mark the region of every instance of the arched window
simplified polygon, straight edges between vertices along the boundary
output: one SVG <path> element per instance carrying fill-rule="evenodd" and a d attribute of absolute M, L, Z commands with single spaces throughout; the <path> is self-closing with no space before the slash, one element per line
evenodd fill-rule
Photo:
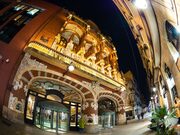
<path fill-rule="evenodd" d="M 66 31 L 62 33 L 62 37 L 64 37 L 68 43 L 70 39 L 73 40 L 73 44 L 74 42 L 77 46 L 79 43 L 79 37 L 76 35 L 71 31 Z"/>
<path fill-rule="evenodd" d="M 63 37 L 67 40 L 65 41 L 69 41 L 69 40 L 71 37 L 73 33 L 70 31 L 66 31 L 62 33 L 62 37 Z"/>

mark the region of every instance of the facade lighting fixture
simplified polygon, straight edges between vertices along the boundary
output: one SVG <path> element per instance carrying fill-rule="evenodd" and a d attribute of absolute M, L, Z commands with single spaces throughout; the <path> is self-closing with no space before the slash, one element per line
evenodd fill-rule
<path fill-rule="evenodd" d="M 69 72 L 72 72 L 75 68 L 71 62 L 70 64 L 67 68 L 65 72 L 64 71 L 63 76 Z"/>
<path fill-rule="evenodd" d="M 73 65 L 69 65 L 68 67 L 68 71 L 70 71 L 70 72 L 74 70 L 75 69 Z"/>

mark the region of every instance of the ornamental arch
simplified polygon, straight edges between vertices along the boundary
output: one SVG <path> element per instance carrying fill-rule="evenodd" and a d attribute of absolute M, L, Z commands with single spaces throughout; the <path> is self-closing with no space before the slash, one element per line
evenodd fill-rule
<path fill-rule="evenodd" d="M 41 63 L 36 60 L 31 59 L 29 54 L 25 54 L 25 56 L 20 65 L 13 82 L 13 87 L 6 99 L 8 101 L 8 105 L 7 105 L 9 109 L 14 111 L 19 115 L 23 115 L 24 111 L 25 103 L 27 94 L 29 89 L 31 89 L 33 83 L 38 81 L 42 81 L 42 80 L 61 84 L 65 87 L 71 88 L 72 89 L 77 93 L 79 93 L 75 95 L 80 97 L 77 97 L 82 99 L 80 101 L 81 105 L 82 111 L 85 115 L 87 119 L 93 119 L 93 123 L 97 124 L 97 108 L 96 97 L 94 91 L 93 91 L 83 83 L 76 79 L 67 75 L 64 76 L 63 73 L 59 73 L 59 72 L 48 69 L 46 69 L 50 67 L 47 67 Z M 5 113 L 8 109 L 4 109 Z M 28 62 L 27 60 L 29 60 L 29 65 L 27 64 Z M 31 63 L 34 61 L 34 64 Z M 13 112 L 12 115 L 14 115 Z M 16 116 L 11 116 L 14 117 Z M 13 118 L 16 119 L 18 118 Z"/>
<path fill-rule="evenodd" d="M 98 98 L 96 99 L 100 100 L 102 98 L 107 98 L 111 100 L 115 103 L 116 109 L 116 111 L 120 111 L 121 110 L 123 112 L 122 110 L 124 110 L 124 103 L 120 95 L 110 92 L 106 91 L 108 92 L 103 92 L 99 93 Z"/>

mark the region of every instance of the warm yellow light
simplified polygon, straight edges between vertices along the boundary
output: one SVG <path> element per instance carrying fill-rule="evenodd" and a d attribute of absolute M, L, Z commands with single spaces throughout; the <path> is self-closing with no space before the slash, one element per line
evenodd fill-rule
<path fill-rule="evenodd" d="M 70 71 L 70 72 L 74 70 L 75 69 L 73 65 L 69 65 L 68 67 L 68 71 Z"/>

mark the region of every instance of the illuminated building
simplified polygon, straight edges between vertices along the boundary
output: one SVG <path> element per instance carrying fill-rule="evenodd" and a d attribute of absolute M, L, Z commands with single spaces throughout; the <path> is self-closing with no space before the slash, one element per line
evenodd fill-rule
<path fill-rule="evenodd" d="M 164 105 L 168 108 L 170 108 L 173 106 L 175 97 L 180 97 L 180 60 L 179 55 L 180 51 L 179 36 L 180 16 L 179 12 L 180 8 L 180 1 L 176 0 L 177 1 L 166 1 L 144 0 L 131 0 L 125 1 L 117 0 L 113 0 L 116 5 L 126 20 L 137 42 L 137 44 L 143 63 L 144 67 L 146 70 L 149 86 L 151 87 L 152 99 L 155 100 L 155 104 Z M 153 92 L 153 88 L 157 88 L 157 92 Z"/>
<path fill-rule="evenodd" d="M 122 74 L 119 70 L 117 60 L 118 59 L 114 45 L 106 37 L 102 35 L 97 26 L 92 21 L 85 21 L 73 14 L 57 6 L 41 1 L 29 1 L 31 2 L 17 3 L 15 2 L 7 4 L 1 12 L 1 16 L 0 21 L 1 25 L 0 34 L 0 41 L 1 47 L 0 51 L 1 57 L 1 68 L 0 73 L 2 77 L 0 83 L 1 87 L 0 89 L 1 93 L 0 104 L 3 116 L 5 118 L 15 122 L 24 122 L 34 124 L 38 127 L 48 130 L 58 131 L 62 130 L 65 131 L 78 128 L 78 120 L 81 114 L 83 113 L 86 119 L 86 132 L 98 132 L 98 102 L 104 100 L 112 102 L 114 106 L 113 110 L 111 110 L 116 116 L 112 123 L 120 124 L 125 122 L 124 100 L 121 97 L 121 91 L 125 90 L 125 83 L 122 78 Z"/>

